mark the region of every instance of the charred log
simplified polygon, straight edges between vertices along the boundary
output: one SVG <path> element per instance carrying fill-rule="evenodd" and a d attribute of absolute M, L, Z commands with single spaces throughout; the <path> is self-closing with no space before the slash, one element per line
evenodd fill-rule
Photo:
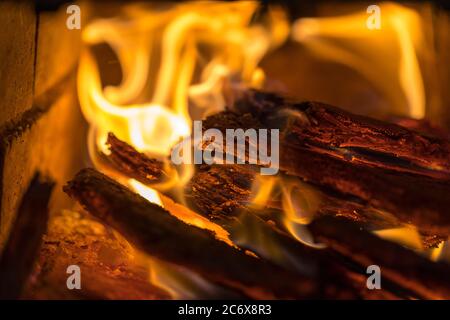
<path fill-rule="evenodd" d="M 356 202 L 347 201 L 337 198 L 326 200 L 319 213 L 318 222 L 314 222 L 314 233 L 316 237 L 325 243 L 329 244 L 329 248 L 325 250 L 312 249 L 301 244 L 292 238 L 284 231 L 277 227 L 283 215 L 276 205 L 272 203 L 272 208 L 252 208 L 250 201 L 251 188 L 256 171 L 252 166 L 244 165 L 218 165 L 208 166 L 204 165 L 198 167 L 196 173 L 186 188 L 186 196 L 189 203 L 197 211 L 228 230 L 231 234 L 243 225 L 256 227 L 267 237 L 274 240 L 282 247 L 293 251 L 299 258 L 328 266 L 330 269 L 341 270 L 349 277 L 359 274 L 365 274 L 365 268 L 372 263 L 387 267 L 389 275 L 383 285 L 390 290 L 385 292 L 385 297 L 391 292 L 409 297 L 436 298 L 448 297 L 447 283 L 438 283 L 448 266 L 444 264 L 436 264 L 397 244 L 379 238 L 360 228 L 377 225 L 383 227 L 394 226 L 396 222 L 389 222 L 382 219 L 378 221 L 373 217 L 363 213 L 353 212 L 355 208 L 366 209 Z M 347 236 L 339 238 L 334 234 L 327 231 L 328 221 L 326 216 L 332 216 L 337 225 L 343 225 L 342 232 L 347 232 Z M 396 265 L 392 257 L 399 257 L 414 267 L 415 271 L 409 271 L 411 278 L 403 285 L 403 264 Z M 361 246 L 355 259 L 352 258 L 353 242 L 360 242 Z M 437 284 L 434 293 L 426 288 L 429 281 Z M 339 218 L 350 220 L 351 224 L 343 224 Z M 339 233 L 339 227 L 334 230 Z M 360 282 L 360 286 L 366 285 Z"/>
<path fill-rule="evenodd" d="M 338 108 L 318 102 L 309 102 L 295 103 L 275 94 L 262 92 L 254 90 L 235 90 L 231 96 L 230 103 L 233 109 L 243 113 L 250 113 L 260 121 L 266 127 L 277 126 L 276 122 L 288 114 L 290 123 L 285 127 L 285 141 L 296 146 L 313 146 L 329 152 L 336 156 L 340 153 L 342 158 L 354 162 L 361 162 L 367 165 L 385 168 L 393 168 L 397 171 L 402 171 L 416 173 L 446 180 L 450 180 L 450 141 L 440 137 L 423 134 L 398 125 L 350 113 Z M 346 154 L 351 153 L 351 158 Z"/>
<path fill-rule="evenodd" d="M 449 264 L 438 262 L 432 262 L 426 258 L 419 255 L 412 251 L 388 241 L 382 239 L 374 235 L 363 230 L 356 225 L 352 224 L 347 221 L 330 217 L 322 217 L 312 222 L 309 227 L 315 236 L 317 240 L 321 241 L 328 245 L 329 250 L 340 255 L 348 258 L 352 263 L 357 262 L 362 266 L 366 266 L 375 265 L 380 267 L 383 279 L 391 281 L 427 299 L 448 299 L 450 296 L 450 282 L 447 275 L 450 269 Z"/>
<path fill-rule="evenodd" d="M 333 261 L 339 261 L 349 266 L 356 271 L 364 273 L 364 267 L 374 263 L 385 267 L 389 270 L 389 279 L 394 292 L 403 287 L 412 296 L 429 298 L 446 297 L 450 294 L 446 288 L 449 284 L 439 282 L 449 266 L 434 263 L 401 246 L 374 236 L 367 229 L 395 227 L 402 225 L 396 220 L 389 220 L 370 214 L 370 210 L 360 202 L 352 198 L 346 197 L 342 198 L 337 194 L 331 196 L 322 189 L 322 203 L 318 213 L 318 220 L 313 224 L 316 237 L 330 246 L 324 254 L 311 251 L 291 238 L 284 232 L 275 226 L 283 215 L 276 203 L 269 203 L 270 207 L 256 209 L 252 207 L 250 201 L 251 189 L 257 169 L 248 165 L 203 165 L 197 167 L 197 171 L 185 189 L 188 202 L 196 210 L 218 224 L 223 226 L 232 233 L 237 224 L 247 223 L 259 226 L 267 236 L 275 238 L 284 248 L 291 248 L 301 256 L 316 259 L 318 254 L 329 263 Z M 394 257 L 399 257 L 415 268 L 409 272 L 405 288 L 403 284 L 404 270 L 402 264 L 395 265 Z M 339 227 L 332 229 L 336 234 L 329 232 L 327 228 L 330 224 L 328 219 L 332 219 L 337 226 L 342 225 L 342 231 L 348 235 L 338 238 Z M 424 237 L 424 244 L 429 247 L 442 240 L 438 237 L 429 237 Z M 361 243 L 358 254 L 353 260 L 352 256 L 354 242 Z M 437 290 L 433 293 L 428 289 L 427 285 L 430 281 L 436 284 Z M 341 222 L 342 218 L 352 223 Z M 362 227 L 366 229 L 361 231 Z"/>
<path fill-rule="evenodd" d="M 405 223 L 411 223 L 417 226 L 425 233 L 446 236 L 450 234 L 450 218 L 446 208 L 450 206 L 450 184 L 447 180 L 439 179 L 415 173 L 408 173 L 388 165 L 384 167 L 381 161 L 377 167 L 356 161 L 351 157 L 340 157 L 341 151 L 331 151 L 332 143 L 327 150 L 312 144 L 292 142 L 292 135 L 298 140 L 303 139 L 299 132 L 302 130 L 295 125 L 284 126 L 287 118 L 283 118 L 283 124 L 275 120 L 270 124 L 272 128 L 278 126 L 284 134 L 280 135 L 280 169 L 290 175 L 296 176 L 307 182 L 311 183 L 324 189 L 328 189 L 345 196 L 355 197 L 365 205 L 391 213 L 401 221 Z M 204 129 L 215 128 L 222 130 L 226 128 L 260 128 L 265 126 L 252 115 L 244 115 L 227 111 L 208 117 L 203 123 Z M 423 155 L 426 159 L 427 154 L 433 152 L 429 151 Z M 250 123 L 245 120 L 252 119 Z M 320 129 L 326 131 L 327 127 Z M 390 142 L 386 139 L 385 144 Z"/>
<path fill-rule="evenodd" d="M 335 298 L 340 295 L 347 298 L 353 296 L 352 291 L 329 290 L 332 284 L 326 284 L 322 281 L 315 281 L 309 277 L 295 274 L 280 268 L 262 259 L 258 259 L 216 239 L 213 233 L 199 228 L 187 225 L 171 215 L 163 208 L 153 204 L 107 177 L 92 169 L 86 169 L 79 172 L 75 178 L 64 188 L 66 193 L 80 202 L 85 208 L 89 212 L 117 230 L 129 241 L 138 248 L 159 259 L 185 267 L 201 275 L 210 281 L 243 293 L 247 296 L 255 299 L 280 298 L 296 298 L 327 297 L 330 291 Z"/>

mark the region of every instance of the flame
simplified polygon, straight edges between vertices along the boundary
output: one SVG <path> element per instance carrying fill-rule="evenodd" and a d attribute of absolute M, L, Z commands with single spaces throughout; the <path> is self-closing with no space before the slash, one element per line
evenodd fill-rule
<path fill-rule="evenodd" d="M 193 174 L 193 165 L 184 165 L 181 170 L 168 170 L 174 175 L 163 183 L 148 186 L 115 171 L 105 163 L 105 156 L 110 153 L 105 144 L 108 132 L 112 132 L 119 138 L 142 152 L 166 161 L 173 146 L 191 133 L 192 120 L 222 110 L 226 104 L 222 92 L 226 83 L 233 81 L 255 87 L 261 87 L 265 80 L 264 71 L 257 66 L 268 51 L 282 44 L 288 36 L 289 28 L 284 11 L 276 7 L 271 7 L 264 14 L 258 11 L 259 1 L 217 2 L 197 1 L 180 4 L 145 4 L 124 6 L 120 15 L 113 18 L 94 20 L 83 29 L 82 38 L 85 45 L 80 58 L 77 83 L 79 99 L 82 111 L 89 124 L 88 147 L 90 159 L 95 167 L 111 176 L 150 201 L 164 207 L 172 214 L 184 222 L 214 232 L 216 238 L 234 246 L 227 232 L 219 226 L 164 197 L 155 190 L 180 190 Z M 167 288 L 176 297 L 191 297 L 192 286 L 204 289 L 210 285 L 191 275 L 182 275 L 177 268 L 169 268 L 159 261 L 152 261 L 152 280 Z M 116 86 L 103 86 L 100 68 L 93 47 L 99 44 L 107 44 L 114 52 L 119 61 L 122 73 L 121 83 Z M 183 289 L 187 280 L 190 290 Z"/>
<path fill-rule="evenodd" d="M 357 13 L 343 16 L 316 18 L 302 18 L 297 20 L 292 27 L 292 38 L 306 46 L 319 56 L 346 65 L 360 73 L 366 78 L 391 101 L 396 112 L 418 119 L 423 118 L 425 114 L 425 98 L 424 87 L 417 53 L 421 51 L 424 43 L 423 27 L 418 13 L 413 10 L 401 5 L 388 2 L 379 5 L 381 14 L 381 28 L 377 30 L 371 30 L 365 25 L 369 15 L 364 11 Z M 403 96 L 397 93 L 403 92 Z"/>
<path fill-rule="evenodd" d="M 191 108 L 203 115 L 221 110 L 225 105 L 222 89 L 226 81 L 239 81 L 249 85 L 260 86 L 264 83 L 264 73 L 257 65 L 268 50 L 281 44 L 287 37 L 289 29 L 284 12 L 278 8 L 271 8 L 261 21 L 253 21 L 258 7 L 258 1 L 240 1 L 231 3 L 199 1 L 167 7 L 143 6 L 127 6 L 120 17 L 95 20 L 84 28 L 82 38 L 86 45 L 81 55 L 78 76 L 78 90 L 82 111 L 90 126 L 88 146 L 90 157 L 96 167 L 101 169 L 104 165 L 98 153 L 108 153 L 105 143 L 108 132 L 112 131 L 120 139 L 127 142 L 141 152 L 148 153 L 156 157 L 167 157 L 172 147 L 183 138 L 189 136 L 191 131 Z M 99 68 L 90 47 L 102 43 L 108 44 L 118 57 L 123 75 L 120 85 L 102 87 Z M 172 179 L 170 186 L 179 185 L 188 181 L 193 169 L 186 166 L 184 174 L 178 179 Z M 142 103 L 143 98 L 149 102 Z"/>
<path fill-rule="evenodd" d="M 251 204 L 257 207 L 264 207 L 267 203 L 271 196 L 274 192 L 274 190 L 278 183 L 279 178 L 272 176 L 256 176 L 254 182 L 252 186 L 252 191 Z"/>
<path fill-rule="evenodd" d="M 296 180 L 286 179 L 282 186 L 282 205 L 285 215 L 283 221 L 287 231 L 298 241 L 306 245 L 319 249 L 325 248 L 325 244 L 315 243 L 312 235 L 308 230 L 307 226 L 312 220 L 319 209 L 321 201 L 320 194 L 312 187 L 300 181 Z"/>
<path fill-rule="evenodd" d="M 136 191 L 136 192 L 149 201 L 158 205 L 163 206 L 163 203 L 157 191 L 153 189 L 148 187 L 141 183 L 133 179 L 130 179 L 129 182 L 130 187 Z"/>
<path fill-rule="evenodd" d="M 235 247 L 234 243 L 230 240 L 228 232 L 220 226 L 212 222 L 206 218 L 198 214 L 191 210 L 186 207 L 179 204 L 167 197 L 162 195 L 161 198 L 163 207 L 179 219 L 188 224 L 204 229 L 211 231 L 215 235 L 216 239 L 222 241 L 231 246 Z M 152 189 L 147 187 L 148 189 L 152 190 Z"/>
<path fill-rule="evenodd" d="M 416 227 L 408 225 L 398 228 L 377 230 L 372 232 L 382 238 L 391 241 L 395 242 L 412 250 L 413 250 L 435 262 L 447 259 L 447 254 L 443 251 L 448 245 L 448 240 L 440 242 L 436 248 L 425 248 L 420 234 Z"/>

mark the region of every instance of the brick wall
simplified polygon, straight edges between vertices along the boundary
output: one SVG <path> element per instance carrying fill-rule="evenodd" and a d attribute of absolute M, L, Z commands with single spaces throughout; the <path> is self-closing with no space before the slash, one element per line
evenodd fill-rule
<path fill-rule="evenodd" d="M 61 186 L 83 165 L 85 138 L 85 124 L 80 113 L 76 95 L 76 70 L 78 55 L 80 48 L 80 30 L 67 30 L 65 22 L 67 16 L 64 5 L 56 11 L 37 12 L 32 2 L 19 2 L 9 1 L 0 3 L 0 20 L 2 24 L 0 35 L 0 251 L 3 246 L 8 234 L 22 196 L 35 172 L 39 171 L 57 182 L 50 206 L 53 211 L 69 200 L 61 193 Z"/>

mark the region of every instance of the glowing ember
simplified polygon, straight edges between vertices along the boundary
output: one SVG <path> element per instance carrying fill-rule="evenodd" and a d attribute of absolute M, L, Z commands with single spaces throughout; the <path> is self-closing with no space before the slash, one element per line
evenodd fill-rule
<path fill-rule="evenodd" d="M 283 11 L 273 8 L 265 15 L 264 24 L 252 21 L 258 4 L 252 1 L 228 3 L 198 2 L 175 5 L 165 9 L 159 8 L 132 6 L 123 11 L 123 17 L 94 21 L 83 30 L 83 37 L 86 47 L 81 56 L 78 79 L 79 96 L 83 113 L 90 124 L 89 149 L 91 158 L 97 168 L 102 169 L 103 165 L 98 153 L 107 153 L 105 143 L 107 132 L 112 131 L 120 139 L 130 144 L 138 150 L 160 158 L 169 155 L 171 149 L 180 139 L 189 135 L 191 128 L 191 110 L 204 115 L 221 110 L 225 106 L 221 91 L 225 81 L 237 81 L 252 85 L 262 85 L 265 73 L 257 67 L 259 62 L 268 50 L 282 43 L 286 38 L 289 30 Z M 120 62 L 123 76 L 121 84 L 116 87 L 102 87 L 99 70 L 90 47 L 104 42 L 114 50 Z M 192 170 L 185 168 L 183 179 L 171 181 L 178 185 L 189 180 Z M 145 96 L 149 103 L 140 103 Z M 152 56 L 156 51 L 158 57 Z"/>
<path fill-rule="evenodd" d="M 90 126 L 88 143 L 90 157 L 95 167 L 118 180 L 152 202 L 165 207 L 169 212 L 185 222 L 214 232 L 218 239 L 232 245 L 227 232 L 217 225 L 161 196 L 156 190 L 180 189 L 190 178 L 193 173 L 193 167 L 188 165 L 179 170 L 170 170 L 173 176 L 162 184 L 147 186 L 113 171 L 104 162 L 102 155 L 110 153 L 105 145 L 108 132 L 113 132 L 119 139 L 128 143 L 138 150 L 160 159 L 167 159 L 173 146 L 183 138 L 190 135 L 193 115 L 198 118 L 222 110 L 225 103 L 222 93 L 225 82 L 237 82 L 252 86 L 263 86 L 265 73 L 258 67 L 258 63 L 268 51 L 284 42 L 289 32 L 289 27 L 283 11 L 277 8 L 271 8 L 256 22 L 254 18 L 259 3 L 255 1 L 238 1 L 234 2 L 192 2 L 174 5 L 126 6 L 119 17 L 97 20 L 84 28 L 82 35 L 85 46 L 80 59 L 78 77 L 78 92 L 82 110 Z M 210 286 L 191 275 L 183 275 L 177 270 L 165 267 L 159 262 L 151 261 L 152 281 L 165 287 L 176 297 L 197 297 L 195 288 Z M 100 70 L 91 48 L 98 44 L 108 44 L 116 55 L 122 70 L 122 80 L 120 85 L 103 87 L 100 75 Z"/>

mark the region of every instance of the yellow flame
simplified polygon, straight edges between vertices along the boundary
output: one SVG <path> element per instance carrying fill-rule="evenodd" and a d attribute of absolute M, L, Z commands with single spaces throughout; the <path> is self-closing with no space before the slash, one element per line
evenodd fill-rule
<path fill-rule="evenodd" d="M 430 258 L 431 260 L 436 262 L 441 260 L 443 258 L 447 258 L 445 255 L 444 250 L 448 245 L 448 240 L 440 243 L 437 247 L 438 248 L 431 249 Z"/>
<path fill-rule="evenodd" d="M 269 176 L 256 176 L 252 188 L 252 196 L 251 203 L 257 207 L 261 207 L 265 206 L 273 194 L 274 189 L 276 186 L 278 179 L 277 177 Z"/>
<path fill-rule="evenodd" d="M 129 182 L 130 187 L 132 188 L 143 197 L 149 201 L 156 204 L 163 206 L 162 200 L 161 199 L 157 191 L 153 189 L 148 187 L 141 183 L 133 179 L 130 179 Z"/>
<path fill-rule="evenodd" d="M 424 250 L 421 238 L 416 228 L 409 226 L 404 227 L 390 229 L 386 229 L 374 231 L 375 234 L 384 239 L 398 243 L 416 251 L 420 251 Z"/>
<path fill-rule="evenodd" d="M 171 148 L 191 131 L 190 109 L 197 108 L 204 115 L 221 110 L 225 104 L 221 89 L 227 80 L 241 81 L 250 85 L 262 86 L 265 74 L 258 67 L 259 62 L 268 50 L 281 44 L 287 38 L 289 27 L 284 12 L 278 8 L 271 8 L 263 21 L 252 23 L 252 19 L 258 7 L 257 1 L 217 2 L 198 1 L 170 6 L 127 6 L 119 17 L 95 20 L 84 28 L 82 38 L 86 45 L 81 55 L 78 76 L 78 90 L 82 111 L 90 126 L 89 141 L 89 152 L 94 165 L 100 169 L 103 165 L 98 153 L 108 153 L 105 144 L 107 133 L 111 131 L 120 139 L 132 145 L 138 150 L 161 158 L 169 156 Z M 119 86 L 102 87 L 99 68 L 91 47 L 103 43 L 108 44 L 118 57 L 122 71 L 122 80 Z M 187 165 L 181 179 L 171 179 L 172 185 L 186 183 L 193 171 Z M 143 99 L 149 102 L 142 103 Z"/>
<path fill-rule="evenodd" d="M 183 138 L 190 135 L 192 114 L 204 116 L 221 110 L 225 104 L 222 91 L 226 82 L 235 81 L 251 86 L 262 87 L 265 79 L 264 73 L 257 65 L 268 51 L 284 42 L 289 32 L 289 27 L 284 11 L 274 7 L 256 20 L 255 15 L 259 2 L 253 1 L 219 2 L 197 1 L 180 4 L 146 4 L 125 6 L 118 17 L 94 20 L 83 29 L 82 38 L 85 45 L 80 58 L 78 74 L 78 93 L 82 111 L 89 124 L 88 148 L 90 157 L 95 167 L 111 175 L 150 201 L 164 207 L 173 215 L 185 222 L 214 232 L 218 239 L 234 246 L 224 229 L 187 209 L 166 199 L 155 190 L 180 189 L 190 178 L 193 173 L 193 165 L 184 165 L 181 175 L 177 170 L 167 170 L 174 174 L 165 182 L 148 186 L 114 171 L 104 163 L 103 154 L 110 154 L 105 144 L 108 132 L 112 132 L 120 139 L 135 147 L 139 151 L 166 160 L 173 146 Z M 174 296 L 191 297 L 187 292 L 196 292 L 190 286 L 208 288 L 208 283 L 189 275 L 183 278 L 178 270 L 164 272 L 165 266 L 159 262 L 152 262 L 152 279 L 157 283 L 165 282 L 165 287 L 179 288 L 172 292 Z M 122 73 L 122 79 L 120 85 L 103 87 L 100 75 L 101 71 L 92 47 L 103 42 L 113 50 L 119 61 Z M 187 281 L 189 289 L 184 291 L 182 283 Z"/>
<path fill-rule="evenodd" d="M 319 209 L 321 201 L 320 193 L 310 186 L 297 180 L 286 179 L 282 187 L 282 204 L 285 216 L 283 220 L 285 226 L 287 230 L 295 239 L 304 244 L 318 249 L 322 249 L 326 247 L 324 244 L 316 243 L 307 226 L 313 219 Z"/>
<path fill-rule="evenodd" d="M 226 243 L 231 246 L 235 246 L 233 242 L 230 240 L 228 232 L 220 226 L 212 222 L 206 218 L 198 214 L 191 210 L 186 207 L 174 202 L 174 201 L 167 197 L 162 195 L 161 197 L 162 203 L 164 208 L 170 212 L 174 216 L 186 223 L 213 232 L 216 238 L 217 239 Z"/>
<path fill-rule="evenodd" d="M 292 30 L 293 39 L 303 44 L 312 50 L 317 55 L 345 65 L 359 72 L 366 78 L 391 101 L 396 112 L 416 118 L 423 118 L 425 113 L 425 96 L 423 82 L 417 54 L 422 49 L 424 38 L 419 14 L 413 10 L 401 5 L 388 2 L 379 5 L 381 14 L 381 28 L 377 30 L 369 29 L 366 25 L 366 21 L 370 16 L 364 11 L 357 13 L 343 16 L 316 18 L 300 18 L 294 24 Z M 403 96 L 398 94 L 403 91 Z M 409 107 L 406 111 L 405 106 Z"/>
<path fill-rule="evenodd" d="M 422 238 L 417 228 L 413 226 L 407 225 L 407 226 L 396 228 L 379 230 L 372 232 L 383 239 L 395 242 L 410 249 L 414 250 L 418 253 L 428 258 L 433 261 L 438 261 L 447 259 L 448 255 L 444 252 L 446 247 L 448 246 L 448 240 L 443 241 L 435 248 L 425 248 L 423 242 Z"/>

